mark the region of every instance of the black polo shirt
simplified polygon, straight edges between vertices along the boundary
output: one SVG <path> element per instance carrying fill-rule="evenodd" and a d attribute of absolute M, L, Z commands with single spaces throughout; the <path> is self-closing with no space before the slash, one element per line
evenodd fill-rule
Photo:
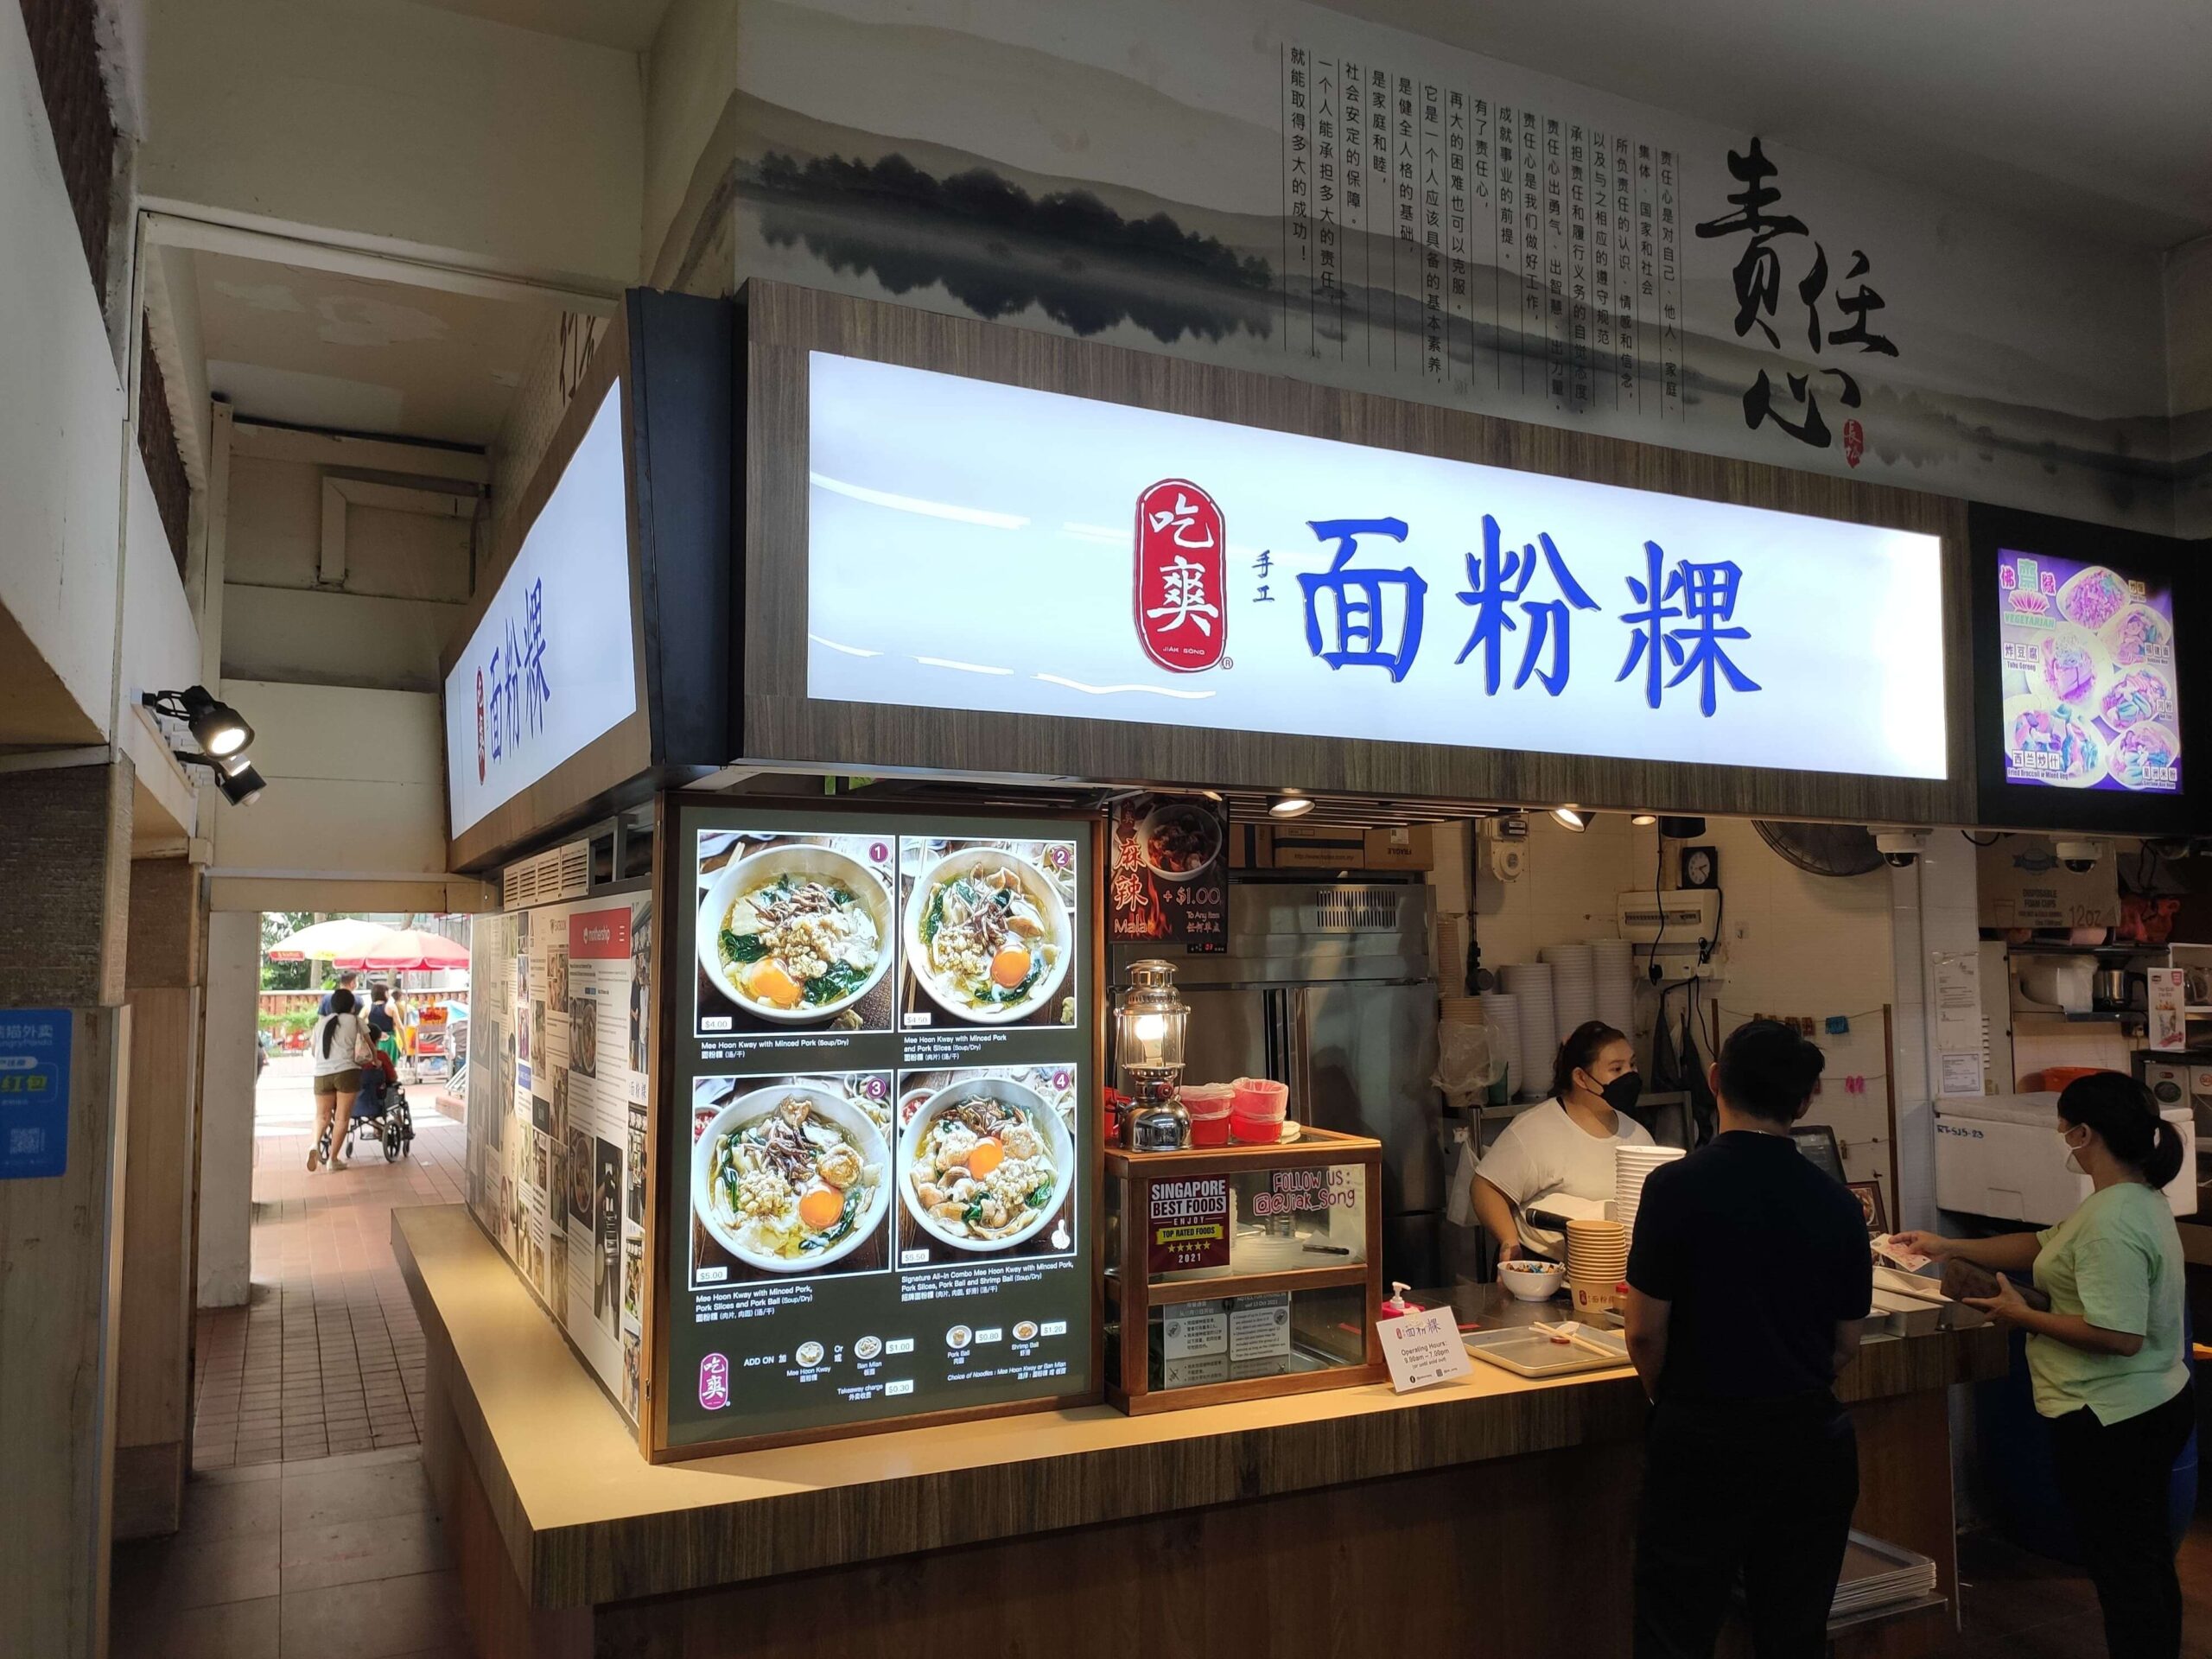
<path fill-rule="evenodd" d="M 1872 1267 L 1864 1211 L 1853 1194 L 1803 1156 L 1788 1135 L 1732 1130 L 1681 1160 L 1657 1167 L 1649 1177 L 1637 1209 L 1627 1279 L 1639 1293 L 1671 1304 L 1666 1360 L 1656 1393 L 1661 1400 L 1777 1400 L 1812 1395 L 1832 1386 L 1835 1325 L 1871 1313 Z"/>

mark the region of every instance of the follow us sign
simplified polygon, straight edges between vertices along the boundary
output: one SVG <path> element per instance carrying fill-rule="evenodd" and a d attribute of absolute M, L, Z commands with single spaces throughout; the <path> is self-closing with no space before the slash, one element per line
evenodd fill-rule
<path fill-rule="evenodd" d="M 817 353 L 810 359 L 808 694 L 813 698 L 1937 780 L 1948 771 L 1940 541 L 1938 537 L 1372 448 Z"/>

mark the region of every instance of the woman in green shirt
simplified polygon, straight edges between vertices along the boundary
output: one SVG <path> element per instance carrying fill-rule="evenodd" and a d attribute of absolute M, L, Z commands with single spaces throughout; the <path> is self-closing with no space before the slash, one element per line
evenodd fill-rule
<path fill-rule="evenodd" d="M 2180 1649 L 2183 1608 L 2168 1519 L 2171 1471 L 2195 1424 L 2190 1361 L 2183 1349 L 2183 1263 L 2176 1221 L 2160 1190 L 2179 1173 L 2184 1149 L 2179 1131 L 2160 1118 L 2148 1090 L 2127 1075 L 2105 1071 L 2075 1080 L 2059 1096 L 2057 1128 L 2069 1168 L 2089 1177 L 2094 1191 L 2066 1220 L 2044 1231 L 1960 1241 L 1924 1233 L 1898 1234 L 1897 1243 L 1938 1260 L 1961 1259 L 2001 1273 L 2027 1269 L 2050 1302 L 2047 1312 L 2031 1306 L 2011 1281 L 1999 1278 L 1997 1294 L 1967 1301 L 2024 1332 L 2036 1408 L 2050 1421 L 2055 1473 L 2097 1590 L 2113 1659 L 2175 1659 Z"/>

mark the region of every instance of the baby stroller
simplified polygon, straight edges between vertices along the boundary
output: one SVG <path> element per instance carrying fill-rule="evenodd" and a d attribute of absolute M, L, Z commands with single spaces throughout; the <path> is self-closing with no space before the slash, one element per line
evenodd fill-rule
<path fill-rule="evenodd" d="M 362 1089 L 354 1103 L 346 1131 L 347 1156 L 364 1135 L 382 1147 L 387 1162 L 395 1160 L 404 1153 L 410 1154 L 415 1134 L 406 1096 L 388 1059 L 383 1065 L 364 1067 Z"/>

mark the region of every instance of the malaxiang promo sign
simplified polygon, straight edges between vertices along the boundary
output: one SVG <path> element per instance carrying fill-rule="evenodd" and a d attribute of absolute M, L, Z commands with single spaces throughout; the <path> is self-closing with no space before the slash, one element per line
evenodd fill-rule
<path fill-rule="evenodd" d="M 444 709 L 451 835 L 456 836 L 633 713 L 637 699 L 620 385 L 612 385 L 444 686 Z"/>
<path fill-rule="evenodd" d="M 808 696 L 833 700 L 1932 779 L 1947 774 L 1941 546 L 1935 537 L 1541 475 L 1236 425 L 815 352 L 810 358 Z"/>

